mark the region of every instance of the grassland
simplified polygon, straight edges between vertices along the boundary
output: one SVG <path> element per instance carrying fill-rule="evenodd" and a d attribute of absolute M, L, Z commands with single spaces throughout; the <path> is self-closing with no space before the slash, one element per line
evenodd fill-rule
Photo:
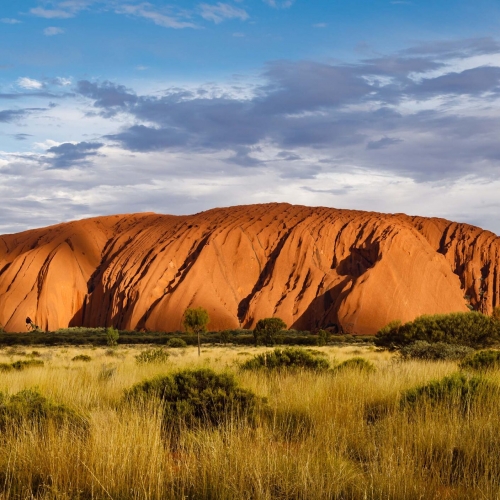
<path fill-rule="evenodd" d="M 0 393 L 11 394 L 34 388 L 55 403 L 63 404 L 89 422 L 85 429 L 73 423 L 41 426 L 28 419 L 0 430 L 0 499 L 91 499 L 433 499 L 500 498 L 500 396 L 496 388 L 500 383 L 500 371 L 491 371 L 484 375 L 490 383 L 488 394 L 471 405 L 461 405 L 459 399 L 448 399 L 438 404 L 425 400 L 410 409 L 401 404 L 402 394 L 429 381 L 442 378 L 459 370 L 456 362 L 400 361 L 394 355 L 371 347 L 318 347 L 333 366 L 358 355 L 372 362 L 376 371 L 349 369 L 325 372 L 240 370 L 241 363 L 267 348 L 239 346 L 205 348 L 200 359 L 194 347 L 173 350 L 166 364 L 137 363 L 135 356 L 147 347 L 120 346 L 116 349 L 72 347 L 7 347 L 0 350 L 0 363 L 11 364 L 19 360 L 38 359 L 45 364 L 0 372 Z M 253 424 L 235 417 L 222 426 L 185 429 L 177 436 L 165 431 L 161 406 L 154 401 L 132 404 L 123 404 L 124 391 L 140 381 L 193 366 L 234 373 L 239 384 L 267 401 Z M 77 356 L 91 356 L 91 361 L 72 360 Z"/>

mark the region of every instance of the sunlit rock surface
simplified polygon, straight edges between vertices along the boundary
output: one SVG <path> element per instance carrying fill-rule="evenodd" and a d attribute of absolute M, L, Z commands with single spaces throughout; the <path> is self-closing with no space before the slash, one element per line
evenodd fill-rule
<path fill-rule="evenodd" d="M 278 204 L 264 204 L 216 209 L 189 216 L 175 216 L 152 214 L 130 214 L 93 218 L 0 237 L 0 323 L 8 331 L 25 331 L 25 316 L 30 316 L 41 328 L 50 330 L 70 326 L 114 326 L 121 329 L 180 330 L 182 314 L 187 307 L 203 306 L 210 312 L 210 329 L 252 327 L 260 318 L 278 316 L 295 329 L 308 329 L 336 324 L 348 332 L 370 335 L 393 319 L 407 321 L 425 313 L 467 311 L 468 301 L 477 309 L 489 312 L 500 303 L 500 237 L 469 225 L 438 219 Z"/>

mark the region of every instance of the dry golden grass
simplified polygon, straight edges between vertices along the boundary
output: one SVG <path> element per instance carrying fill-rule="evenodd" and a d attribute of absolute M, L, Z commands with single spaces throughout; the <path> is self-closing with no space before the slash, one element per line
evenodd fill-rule
<path fill-rule="evenodd" d="M 415 411 L 402 410 L 398 403 L 402 391 L 457 371 L 456 362 L 397 362 L 391 354 L 364 347 L 321 347 L 333 364 L 359 355 L 373 362 L 377 371 L 367 374 L 350 370 L 339 374 L 302 372 L 270 374 L 237 370 L 240 363 L 266 348 L 238 347 L 204 348 L 200 360 L 194 348 L 175 350 L 166 365 L 138 365 L 134 357 L 144 348 L 120 347 L 108 354 L 106 348 L 36 348 L 45 366 L 0 373 L 0 392 L 13 394 L 23 389 L 37 387 L 41 393 L 86 415 L 90 423 L 87 433 L 70 426 L 41 429 L 29 424 L 0 433 L 0 499 L 268 499 L 492 499 L 500 497 L 500 396 L 496 392 L 466 413 L 454 405 L 434 407 L 426 403 Z M 199 367 L 233 371 L 242 386 L 267 399 L 268 406 L 254 425 L 245 425 L 235 419 L 222 427 L 184 431 L 178 439 L 171 438 L 162 428 L 162 409 L 153 402 L 140 406 L 121 405 L 124 390 L 143 380 L 180 369 Z M 0 349 L 0 363 L 26 359 L 32 349 Z M 79 353 L 91 356 L 91 362 L 71 361 Z M 498 384 L 500 376 L 495 371 L 488 376 Z"/>

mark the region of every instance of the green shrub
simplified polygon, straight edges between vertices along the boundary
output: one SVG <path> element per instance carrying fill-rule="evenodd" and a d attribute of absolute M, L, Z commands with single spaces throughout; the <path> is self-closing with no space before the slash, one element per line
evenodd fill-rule
<path fill-rule="evenodd" d="M 278 333 L 283 330 L 286 330 L 287 326 L 283 320 L 279 318 L 266 318 L 258 321 L 258 322 L 254 330 L 254 340 L 256 346 L 263 343 L 268 346 L 275 345 L 276 343 L 276 338 Z"/>
<path fill-rule="evenodd" d="M 195 370 L 186 370 L 173 374 L 159 377 L 137 384 L 125 393 L 126 400 L 133 401 L 156 398 L 160 401 L 164 409 L 165 423 L 175 426 L 182 425 L 194 426 L 211 425 L 218 425 L 224 422 L 227 418 L 236 414 L 241 417 L 250 418 L 254 416 L 258 403 L 258 399 L 251 391 L 238 387 L 233 375 L 226 373 L 219 374 L 209 369 L 199 369 Z"/>
<path fill-rule="evenodd" d="M 322 329 L 318 331 L 318 338 L 317 342 L 319 346 L 323 346 L 328 344 L 329 343 L 331 338 L 331 333 L 328 331 Z"/>
<path fill-rule="evenodd" d="M 326 370 L 331 366 L 327 360 L 313 352 L 309 352 L 304 349 L 298 348 L 286 348 L 284 349 L 278 348 L 271 352 L 260 354 L 255 356 L 251 359 L 242 364 L 242 368 L 246 370 L 257 369 L 266 369 L 270 370 L 283 369 L 304 369 L 321 371 Z"/>
<path fill-rule="evenodd" d="M 167 343 L 167 346 L 171 348 L 183 348 L 187 347 L 187 346 L 186 342 L 183 339 L 176 337 L 169 339 Z"/>
<path fill-rule="evenodd" d="M 463 359 L 475 351 L 471 348 L 463 345 L 448 344 L 443 342 L 431 343 L 424 341 L 416 341 L 400 349 L 401 356 L 405 359 L 436 360 L 449 360 L 453 361 Z"/>
<path fill-rule="evenodd" d="M 169 354 L 165 349 L 161 348 L 153 348 L 142 351 L 139 355 L 135 356 L 137 363 L 142 364 L 150 363 L 154 363 L 159 364 L 168 362 Z"/>
<path fill-rule="evenodd" d="M 451 344 L 464 345 L 474 348 L 492 345 L 500 339 L 500 323 L 493 318 L 477 312 L 466 312 L 449 314 L 425 315 L 407 323 L 393 322 L 380 330 L 376 335 L 375 344 L 382 347 L 402 347 L 418 340 L 422 340 L 430 343 L 443 342 Z"/>
<path fill-rule="evenodd" d="M 79 361 L 90 362 L 92 358 L 88 355 L 83 354 L 79 355 L 78 355 L 72 358 L 72 361 Z"/>
<path fill-rule="evenodd" d="M 13 368 L 11 364 L 7 363 L 0 363 L 0 372 L 8 372 L 13 370 Z"/>
<path fill-rule="evenodd" d="M 70 327 L 66 328 L 57 329 L 54 333 L 60 335 L 68 335 L 66 334 L 75 335 L 101 335 L 106 333 L 106 328 L 100 327 L 96 328 L 80 327 Z"/>
<path fill-rule="evenodd" d="M 456 373 L 439 380 L 434 380 L 426 384 L 407 391 L 403 394 L 400 401 L 401 407 L 415 407 L 426 402 L 434 405 L 444 403 L 450 406 L 457 406 L 463 410 L 468 410 L 473 402 L 481 395 L 486 396 L 491 395 L 492 392 L 498 392 L 498 388 L 483 378 L 475 376 L 471 377 L 461 373 Z"/>
<path fill-rule="evenodd" d="M 500 367 L 500 351 L 487 350 L 476 353 L 465 359 L 459 364 L 460 368 L 465 369 L 469 369 L 481 371 L 492 369 L 496 369 Z"/>
<path fill-rule="evenodd" d="M 220 342 L 223 344 L 226 344 L 230 342 L 231 340 L 232 335 L 232 331 L 230 330 L 224 330 L 219 333 Z"/>
<path fill-rule="evenodd" d="M 11 396 L 7 396 L 0 393 L 0 428 L 4 429 L 11 424 L 15 427 L 24 422 L 29 422 L 33 424 L 40 425 L 50 421 L 58 425 L 65 423 L 71 423 L 86 427 L 87 423 L 83 417 L 64 405 L 54 403 L 40 394 L 37 390 L 31 389 L 26 389 Z"/>
<path fill-rule="evenodd" d="M 334 367 L 333 370 L 336 374 L 342 372 L 349 370 L 356 370 L 365 373 L 371 373 L 377 370 L 376 369 L 375 366 L 369 361 L 361 357 L 355 357 L 347 360 Z"/>
<path fill-rule="evenodd" d="M 118 343 L 119 337 L 119 331 L 113 328 L 113 327 L 110 327 L 106 328 L 106 337 L 107 345 L 111 347 L 115 347 Z"/>
<path fill-rule="evenodd" d="M 13 363 L 11 365 L 13 369 L 21 371 L 27 368 L 31 367 L 40 366 L 44 366 L 44 362 L 40 360 L 32 359 L 30 360 L 24 360 L 22 361 L 20 360 Z"/>

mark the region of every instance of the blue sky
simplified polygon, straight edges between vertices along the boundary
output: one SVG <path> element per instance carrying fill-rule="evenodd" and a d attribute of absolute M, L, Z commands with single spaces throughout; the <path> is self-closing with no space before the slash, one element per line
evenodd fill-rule
<path fill-rule="evenodd" d="M 0 6 L 0 232 L 10 232 L 93 215 L 142 211 L 179 214 L 196 212 L 217 206 L 274 201 L 444 217 L 480 225 L 499 234 L 500 112 L 500 41 L 495 37 L 500 18 L 500 3 L 491 1 L 401 1 L 379 0 L 321 1 L 245 0 L 211 1 L 21 0 Z"/>

